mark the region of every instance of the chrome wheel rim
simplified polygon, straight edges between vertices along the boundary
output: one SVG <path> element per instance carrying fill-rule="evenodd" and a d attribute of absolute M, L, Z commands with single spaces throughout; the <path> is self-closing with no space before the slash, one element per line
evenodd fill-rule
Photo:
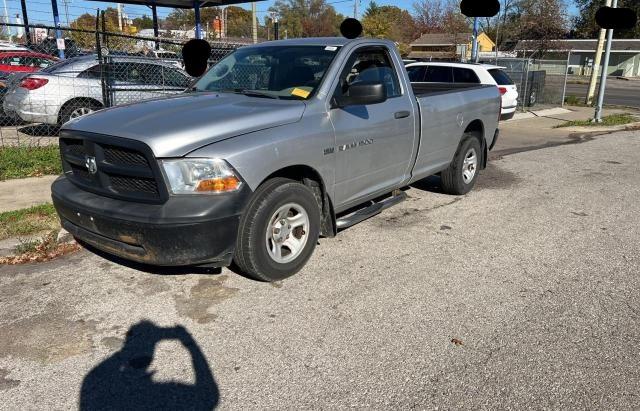
<path fill-rule="evenodd" d="M 80 107 L 73 110 L 70 114 L 70 119 L 81 117 L 88 114 L 92 113 L 93 111 L 91 108 L 87 107 Z"/>
<path fill-rule="evenodd" d="M 473 147 L 467 151 L 464 158 L 462 170 L 462 174 L 463 180 L 465 184 L 469 184 L 474 178 L 477 172 L 478 158 L 476 151 Z"/>
<path fill-rule="evenodd" d="M 295 260 L 302 252 L 308 240 L 309 224 L 309 216 L 304 208 L 298 204 L 294 203 L 288 203 L 279 208 L 271 217 L 269 220 L 266 232 L 265 243 L 269 256 L 277 263 L 284 264 Z"/>

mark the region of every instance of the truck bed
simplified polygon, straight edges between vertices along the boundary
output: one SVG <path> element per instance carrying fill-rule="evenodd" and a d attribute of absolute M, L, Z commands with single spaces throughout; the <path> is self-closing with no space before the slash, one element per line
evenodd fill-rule
<path fill-rule="evenodd" d="M 418 98 L 432 95 L 445 94 L 463 90 L 477 89 L 495 87 L 495 86 L 472 83 L 438 83 L 416 82 L 412 82 L 411 84 L 414 94 Z"/>

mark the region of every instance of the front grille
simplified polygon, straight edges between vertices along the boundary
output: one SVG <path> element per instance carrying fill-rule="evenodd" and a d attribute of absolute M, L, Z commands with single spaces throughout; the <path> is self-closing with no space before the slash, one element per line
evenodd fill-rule
<path fill-rule="evenodd" d="M 85 189 L 96 193 L 117 198 L 143 202 L 159 203 L 165 201 L 168 195 L 156 162 L 148 146 L 138 141 L 99 135 L 62 131 L 60 141 L 60 147 L 63 166 L 66 175 L 71 181 Z M 90 172 L 90 167 L 94 167 L 93 160 L 96 167 L 95 172 Z"/>
<path fill-rule="evenodd" d="M 145 166 L 149 166 L 148 162 L 144 155 L 140 153 L 135 151 L 111 146 L 106 146 L 108 147 L 104 147 L 104 152 L 105 160 L 111 164 L 122 165 Z"/>
<path fill-rule="evenodd" d="M 157 185 L 155 180 L 151 179 L 117 176 L 110 176 L 111 183 L 113 188 L 121 192 L 141 192 L 148 193 L 156 195 L 158 194 Z"/>

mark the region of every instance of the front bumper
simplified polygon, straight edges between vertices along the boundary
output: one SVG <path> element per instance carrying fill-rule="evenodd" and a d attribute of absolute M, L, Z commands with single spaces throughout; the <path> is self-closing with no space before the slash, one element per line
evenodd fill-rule
<path fill-rule="evenodd" d="M 52 184 L 52 199 L 64 228 L 78 239 L 102 251 L 136 262 L 162 266 L 206 265 L 213 267 L 222 267 L 230 264 L 235 247 L 240 217 L 251 192 L 246 186 L 237 193 L 214 196 L 172 196 L 165 204 L 146 204 L 109 198 L 82 190 L 62 176 Z"/>

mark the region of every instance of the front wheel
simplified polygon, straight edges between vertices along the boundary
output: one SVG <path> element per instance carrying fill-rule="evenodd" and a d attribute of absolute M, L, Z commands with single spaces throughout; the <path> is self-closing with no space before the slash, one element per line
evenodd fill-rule
<path fill-rule="evenodd" d="M 284 178 L 275 178 L 263 184 L 255 193 L 241 220 L 234 258 L 235 265 L 243 273 L 255 279 L 266 281 L 277 281 L 288 277 L 301 270 L 313 253 L 319 236 L 320 218 L 320 210 L 313 192 L 304 185 L 296 181 Z"/>
<path fill-rule="evenodd" d="M 453 160 L 447 169 L 441 173 L 443 191 L 448 194 L 457 195 L 467 194 L 474 187 L 480 168 L 482 151 L 479 140 L 474 136 L 470 134 L 465 134 Z"/>

